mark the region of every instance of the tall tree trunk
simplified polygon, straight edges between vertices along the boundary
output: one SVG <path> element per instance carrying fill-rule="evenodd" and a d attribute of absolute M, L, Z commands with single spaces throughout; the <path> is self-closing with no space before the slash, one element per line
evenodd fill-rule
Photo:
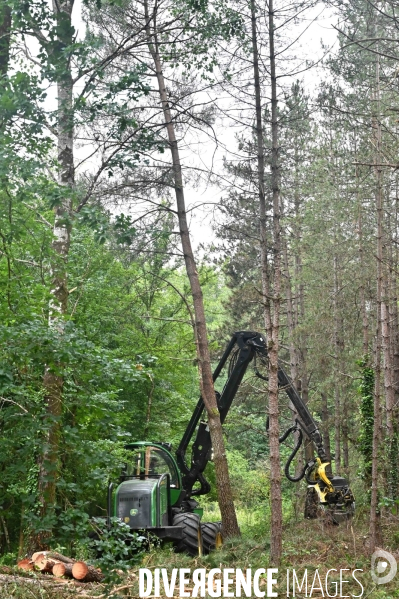
<path fill-rule="evenodd" d="M 299 323 L 304 321 L 305 315 L 304 285 L 302 279 L 301 231 L 299 224 L 300 214 L 300 205 L 299 178 L 298 173 L 301 165 L 301 161 L 296 143 L 295 148 L 294 197 L 295 218 L 293 230 L 296 247 L 294 258 L 295 270 L 295 283 L 293 304 L 294 310 L 294 328 L 298 329 Z M 297 347 L 296 352 L 297 388 L 302 397 L 303 401 L 307 404 L 309 399 L 309 379 L 307 371 L 307 347 L 306 334 L 302 330 L 299 337 L 299 348 Z M 313 459 L 314 455 L 313 442 L 305 435 L 304 442 L 304 453 L 305 461 L 308 462 Z"/>
<path fill-rule="evenodd" d="M 360 298 L 360 306 L 362 319 L 363 341 L 363 355 L 367 356 L 369 352 L 369 329 L 368 316 L 366 308 L 366 300 L 364 278 L 365 267 L 364 262 L 363 231 L 363 211 L 360 190 L 358 169 L 356 166 L 356 192 L 358 207 L 358 237 L 359 249 L 358 247 L 359 259 L 360 287 L 359 286 Z"/>
<path fill-rule="evenodd" d="M 268 343 L 269 365 L 269 416 L 270 424 L 269 435 L 270 447 L 271 481 L 271 561 L 276 567 L 280 564 L 282 552 L 282 510 L 281 477 L 279 443 L 278 371 L 279 327 L 281 292 L 281 240 L 280 217 L 280 184 L 279 161 L 279 136 L 276 64 L 274 10 L 273 0 L 269 0 L 268 9 L 271 95 L 271 128 L 272 140 L 271 163 L 272 206 L 273 214 L 273 287 L 272 302 L 265 302 L 265 320 Z M 254 4 L 250 4 L 253 10 L 252 19 L 254 32 Z M 270 284 L 264 290 L 265 295 L 269 292 Z"/>
<path fill-rule="evenodd" d="M 342 414 L 343 418 L 342 425 L 342 444 L 343 466 L 344 470 L 347 476 L 349 476 L 349 438 L 348 440 L 349 432 L 349 424 L 348 401 L 345 395 L 342 402 Z"/>
<path fill-rule="evenodd" d="M 390 323 L 389 296 L 389 284 L 385 276 L 383 284 L 383 300 L 381 303 L 381 334 L 384 374 L 383 378 L 384 382 L 386 413 L 386 434 L 388 442 L 393 439 L 394 430 L 393 413 L 395 401 L 392 377 L 393 372 L 392 355 L 392 348 L 391 339 L 392 333 Z"/>
<path fill-rule="evenodd" d="M 397 280 L 396 276 L 397 252 L 397 248 L 395 243 L 395 250 L 390 252 L 390 308 L 389 312 L 390 328 L 390 353 L 392 368 L 391 377 L 393 401 L 392 420 L 392 438 L 390 441 L 390 453 L 388 461 L 391 464 L 396 462 L 398 451 L 399 438 L 398 411 L 398 395 L 399 373 L 399 338 L 398 315 Z M 394 501 L 398 498 L 398 492 L 399 476 L 396 468 L 391 468 L 389 472 L 389 489 L 391 497 Z M 396 217 L 397 209 L 395 205 L 394 238 L 396 237 L 397 226 Z"/>
<path fill-rule="evenodd" d="M 332 476 L 331 455 L 331 450 L 330 427 L 330 422 L 328 406 L 328 402 L 326 393 L 322 392 L 321 395 L 321 407 L 322 425 L 322 429 L 324 446 L 328 462 L 330 463 L 326 470 L 328 476 Z"/>
<path fill-rule="evenodd" d="M 340 382 L 340 378 L 339 369 L 341 349 L 340 336 L 340 328 L 338 302 L 339 285 L 338 284 L 338 263 L 337 256 L 334 254 L 333 262 L 334 284 L 333 304 L 334 310 L 334 344 L 335 364 L 334 368 L 335 372 L 334 392 L 335 404 L 335 463 L 337 471 L 339 472 L 341 468 L 341 405 Z"/>
<path fill-rule="evenodd" d="M 212 443 L 217 484 L 218 500 L 222 518 L 224 535 L 228 537 L 240 535 L 232 494 L 222 428 L 214 389 L 202 291 L 190 238 L 186 212 L 182 171 L 178 144 L 163 73 L 161 56 L 159 50 L 156 27 L 156 14 L 149 16 L 148 1 L 144 0 L 147 42 L 154 64 L 165 125 L 166 129 L 172 158 L 175 193 L 180 234 L 186 270 L 190 285 L 194 308 L 195 318 L 195 335 L 201 393 L 207 413 L 209 429 Z M 151 22 L 155 25 L 151 29 Z"/>
<path fill-rule="evenodd" d="M 399 332 L 398 309 L 398 299 L 397 286 L 398 284 L 395 271 L 392 271 L 392 293 L 390 305 L 390 312 L 391 332 L 390 341 L 391 345 L 392 373 L 392 379 L 394 398 L 394 405 L 395 407 L 393 416 L 396 430 L 397 430 L 397 417 L 398 411 L 397 407 L 399 404 Z M 394 264 L 397 264 L 396 259 Z"/>
<path fill-rule="evenodd" d="M 298 353 L 295 343 L 295 324 L 297 321 L 297 314 L 294 313 L 294 304 L 292 290 L 291 278 L 289 269 L 287 243 L 286 239 L 283 239 L 283 249 L 285 276 L 286 281 L 285 286 L 286 290 L 287 310 L 287 320 L 289 340 L 290 372 L 291 379 L 299 393 L 301 393 L 301 388 L 298 373 L 299 360 Z M 296 467 L 296 477 L 303 469 L 303 455 L 299 452 Z M 290 402 L 289 406 L 292 413 L 293 422 L 298 418 L 298 414 L 292 402 Z M 295 494 L 297 503 L 301 495 L 301 489 L 298 485 Z M 305 442 L 305 448 L 306 450 L 308 440 L 306 437 Z M 298 436 L 299 432 L 295 434 Z"/>
<path fill-rule="evenodd" d="M 382 308 L 382 343 L 384 374 L 384 381 L 386 416 L 386 437 L 389 450 L 388 456 L 386 477 L 387 481 L 387 494 L 392 500 L 396 499 L 398 479 L 396 468 L 391 467 L 397 458 L 398 447 L 396 409 L 395 403 L 396 399 L 395 388 L 395 353 L 397 334 L 396 316 L 397 312 L 396 281 L 393 244 L 387 242 L 384 273 L 384 284 Z M 392 204 L 388 207 L 386 219 L 386 232 L 385 237 L 391 239 L 394 234 L 391 225 L 391 215 L 394 214 L 395 209 Z M 393 225 L 396 225 L 394 217 Z"/>
<path fill-rule="evenodd" d="M 286 239 L 284 239 L 283 244 L 284 267 L 285 271 L 285 278 L 286 282 L 285 284 L 287 307 L 287 321 L 289 345 L 290 369 L 290 376 L 296 388 L 298 389 L 299 378 L 298 371 L 298 352 L 295 343 L 295 331 L 296 333 L 295 318 L 293 296 L 291 279 L 288 260 L 288 252 Z"/>
<path fill-rule="evenodd" d="M 381 418 L 380 409 L 381 401 L 380 397 L 381 391 L 381 363 L 382 333 L 381 329 L 382 315 L 383 280 L 383 203 L 381 139 L 380 104 L 380 66 L 379 57 L 376 59 L 376 81 L 374 97 L 374 109 L 375 115 L 373 124 L 375 148 L 376 199 L 377 221 L 377 304 L 375 358 L 375 378 L 374 411 L 373 446 L 372 455 L 372 478 L 370 516 L 370 551 L 373 552 L 381 539 L 381 529 L 378 509 L 379 449 Z"/>
<path fill-rule="evenodd" d="M 52 248 L 53 256 L 51 267 L 52 274 L 51 297 L 49 308 L 49 327 L 62 336 L 64 329 L 64 318 L 67 312 L 68 293 L 67 284 L 67 264 L 70 244 L 72 205 L 72 190 L 74 185 L 73 138 L 73 89 L 71 65 L 65 52 L 65 61 L 57 83 L 58 107 L 58 155 L 59 169 L 58 184 L 66 189 L 59 204 L 54 209 L 55 213 Z M 64 380 L 60 371 L 63 365 L 58 363 L 46 365 L 43 381 L 46 405 L 46 434 L 43 451 L 39 461 L 39 473 L 38 488 L 42 518 L 48 516 L 53 512 L 56 500 L 56 483 L 59 472 L 59 444 L 62 409 L 62 395 Z M 58 25 L 59 58 L 72 43 L 72 26 L 71 21 L 73 0 L 67 0 L 52 4 Z M 36 544 L 41 547 L 46 546 L 49 533 L 36 538 Z"/>
<path fill-rule="evenodd" d="M 266 204 L 264 183 L 265 173 L 261 97 L 257 35 L 256 10 L 254 0 L 251 0 L 251 22 L 255 99 L 256 124 L 255 131 L 257 143 L 257 158 L 259 210 L 260 220 L 260 243 L 262 286 L 265 326 L 268 346 L 269 366 L 269 382 L 268 386 L 269 406 L 269 434 L 271 477 L 271 489 L 270 493 L 271 501 L 271 560 L 274 565 L 279 565 L 281 559 L 282 545 L 282 510 L 279 438 L 278 377 L 278 350 L 280 286 L 280 205 L 278 159 L 277 91 L 276 84 L 274 41 L 273 5 L 269 2 L 269 34 L 272 96 L 272 156 L 271 167 L 272 171 L 273 239 L 274 258 L 273 263 L 274 279 L 273 290 L 274 298 L 271 297 L 271 270 L 268 263 L 267 247 Z"/>

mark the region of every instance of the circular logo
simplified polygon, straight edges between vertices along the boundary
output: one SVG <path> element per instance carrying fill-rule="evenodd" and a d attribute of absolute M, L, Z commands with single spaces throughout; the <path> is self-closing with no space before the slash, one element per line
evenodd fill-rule
<path fill-rule="evenodd" d="M 390 553 L 380 549 L 376 551 L 372 554 L 371 565 L 371 575 L 374 583 L 379 584 L 385 584 L 391 581 L 395 576 L 397 572 L 397 563 L 395 558 Z"/>

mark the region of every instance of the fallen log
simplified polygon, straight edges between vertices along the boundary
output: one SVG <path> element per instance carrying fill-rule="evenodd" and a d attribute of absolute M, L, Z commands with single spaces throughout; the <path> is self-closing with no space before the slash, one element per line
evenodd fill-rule
<path fill-rule="evenodd" d="M 26 559 L 21 560 L 17 563 L 17 567 L 20 569 L 27 571 L 33 571 L 35 568 L 34 563 L 28 558 L 24 558 Z"/>
<path fill-rule="evenodd" d="M 61 563 L 63 563 L 56 560 L 45 555 L 42 556 L 38 558 L 37 558 L 34 564 L 35 568 L 39 569 L 42 573 L 52 573 L 53 568 L 56 564 Z"/>
<path fill-rule="evenodd" d="M 74 559 L 63 555 L 57 552 L 51 551 L 47 552 L 46 551 L 46 555 L 51 558 L 64 563 L 70 564 L 74 564 L 77 560 Z"/>
<path fill-rule="evenodd" d="M 72 578 L 73 576 L 72 572 L 73 564 L 67 563 L 58 562 L 53 566 L 52 571 L 53 575 L 57 578 L 61 578 L 61 577 L 65 576 L 69 578 Z"/>
<path fill-rule="evenodd" d="M 82 561 L 78 561 L 73 564 L 72 570 L 72 574 L 75 579 L 80 581 L 87 582 L 100 582 L 103 580 L 104 576 L 100 571 Z"/>
<path fill-rule="evenodd" d="M 41 559 L 44 556 L 64 563 L 68 563 L 72 564 L 76 562 L 76 560 L 72 558 L 63 555 L 57 552 L 51 551 L 40 551 L 42 552 L 37 552 L 32 555 L 31 560 L 35 563 L 37 559 Z"/>

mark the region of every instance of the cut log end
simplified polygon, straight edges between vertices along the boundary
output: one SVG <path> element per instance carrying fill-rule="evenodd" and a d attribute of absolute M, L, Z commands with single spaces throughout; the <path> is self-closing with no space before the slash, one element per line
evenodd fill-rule
<path fill-rule="evenodd" d="M 73 565 L 72 570 L 72 574 L 75 579 L 80 581 L 87 582 L 99 582 L 104 578 L 103 574 L 92 566 L 87 565 L 85 562 L 79 561 Z"/>
<path fill-rule="evenodd" d="M 57 578 L 60 578 L 64 576 L 71 578 L 73 577 L 72 572 L 72 570 L 73 564 L 69 564 L 60 562 L 54 565 L 52 571 L 53 575 Z"/>
<path fill-rule="evenodd" d="M 82 561 L 78 561 L 73 565 L 72 569 L 72 573 L 74 578 L 78 580 L 83 580 L 86 576 L 89 570 L 89 569 L 88 565 L 84 562 Z"/>
<path fill-rule="evenodd" d="M 34 563 L 28 558 L 21 560 L 17 563 L 17 567 L 20 569 L 27 571 L 33 571 L 34 569 Z"/>
<path fill-rule="evenodd" d="M 54 566 L 59 563 L 58 561 L 52 558 L 45 556 L 41 557 L 43 558 L 37 559 L 36 559 L 35 563 L 35 567 L 39 569 L 41 572 L 46 573 L 51 573 L 53 569 Z"/>

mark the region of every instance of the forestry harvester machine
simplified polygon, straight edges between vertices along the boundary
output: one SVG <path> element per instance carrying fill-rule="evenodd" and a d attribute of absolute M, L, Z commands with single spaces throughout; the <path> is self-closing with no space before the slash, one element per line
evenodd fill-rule
<path fill-rule="evenodd" d="M 202 417 L 204 413 L 204 401 L 200 398 L 174 456 L 171 451 L 171 445 L 164 442 L 137 442 L 125 446 L 129 456 L 117 486 L 110 482 L 108 489 L 108 526 L 113 516 L 128 524 L 132 531 L 149 531 L 161 539 L 173 541 L 177 550 L 194 555 L 208 552 L 222 544 L 222 524 L 215 522 L 201 523 L 202 510 L 195 498 L 209 493 L 211 487 L 204 475 L 204 469 L 212 457 L 212 447 L 208 424 Z M 288 395 L 296 414 L 296 418 L 292 425 L 279 439 L 282 443 L 293 433 L 295 440 L 295 446 L 285 466 L 285 474 L 291 482 L 298 482 L 305 477 L 308 487 L 305 508 L 305 518 L 317 518 L 322 512 L 328 512 L 334 524 L 348 519 L 354 512 L 354 498 L 346 479 L 338 476 L 327 476 L 326 469 L 328 463 L 321 434 L 308 409 L 281 365 L 278 371 L 279 385 Z M 264 338 L 260 333 L 247 332 L 235 332 L 212 376 L 215 382 L 230 356 L 227 380 L 221 393 L 216 392 L 221 421 L 224 422 L 249 364 L 254 361 L 255 375 L 265 379 L 256 366 L 256 358 L 267 361 L 267 349 Z M 290 474 L 290 466 L 302 443 L 304 435 L 312 442 L 317 456 L 306 463 L 301 472 L 294 475 Z M 191 450 L 191 463 L 187 465 L 186 452 L 195 434 Z"/>

